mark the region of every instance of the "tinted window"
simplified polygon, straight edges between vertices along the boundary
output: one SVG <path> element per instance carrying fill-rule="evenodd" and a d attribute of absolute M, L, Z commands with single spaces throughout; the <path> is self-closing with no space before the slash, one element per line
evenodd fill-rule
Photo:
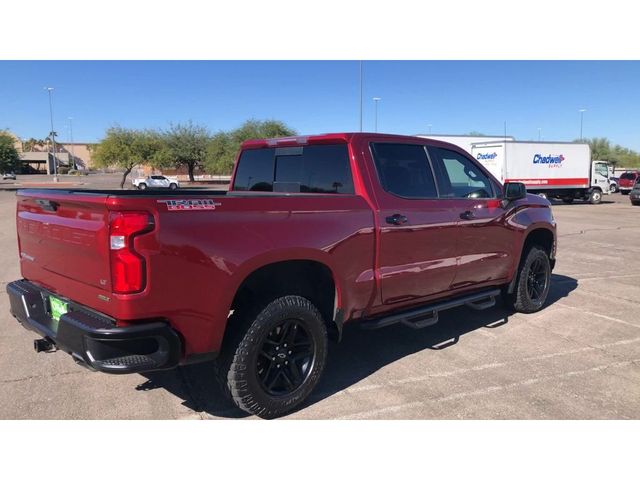
<path fill-rule="evenodd" d="M 276 149 L 276 160 L 274 190 L 279 191 L 309 193 L 337 193 L 354 194 L 347 145 L 317 145 L 315 146 L 307 146 L 301 149 Z M 289 150 L 294 154 L 287 154 Z"/>
<path fill-rule="evenodd" d="M 632 180 L 635 179 L 636 175 L 637 174 L 631 173 L 623 173 L 620 177 L 620 179 Z"/>
<path fill-rule="evenodd" d="M 347 145 L 316 145 L 300 147 L 270 148 L 244 151 L 240 157 L 233 190 L 242 191 L 264 191 L 312 193 L 336 193 L 353 194 L 354 190 L 350 167 Z"/>
<path fill-rule="evenodd" d="M 415 198 L 433 198 L 437 197 L 436 187 L 426 153 L 425 148 L 420 145 L 385 143 L 373 143 L 372 150 L 375 164 L 381 184 L 386 191 L 402 197 Z"/>
<path fill-rule="evenodd" d="M 429 150 L 436 170 L 439 189 L 441 197 L 464 198 L 490 198 L 494 196 L 493 190 L 489 178 L 468 158 L 454 151 L 441 148 L 430 147 Z"/>
<path fill-rule="evenodd" d="M 166 178 L 163 176 L 151 176 L 152 179 L 157 180 L 163 180 Z"/>
<path fill-rule="evenodd" d="M 272 191 L 274 164 L 274 149 L 253 149 L 243 151 L 239 159 L 233 190 L 246 191 Z"/>

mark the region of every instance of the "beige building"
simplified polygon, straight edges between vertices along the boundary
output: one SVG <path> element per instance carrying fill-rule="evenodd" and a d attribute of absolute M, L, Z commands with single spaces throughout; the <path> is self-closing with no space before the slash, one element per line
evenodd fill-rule
<path fill-rule="evenodd" d="M 51 148 L 48 142 L 42 141 L 34 144 L 20 138 L 8 130 L 7 133 L 15 138 L 15 146 L 21 157 L 21 161 L 25 164 L 25 169 L 32 173 L 52 173 L 53 167 Z M 75 165 L 77 169 L 87 169 L 92 168 L 91 152 L 91 148 L 94 144 L 82 142 L 66 143 L 56 143 L 56 157 L 60 166 L 71 168 Z"/>

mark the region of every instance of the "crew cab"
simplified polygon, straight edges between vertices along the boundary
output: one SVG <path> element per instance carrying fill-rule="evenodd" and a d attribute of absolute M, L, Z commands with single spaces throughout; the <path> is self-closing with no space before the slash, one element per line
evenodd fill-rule
<path fill-rule="evenodd" d="M 140 178 L 132 179 L 133 186 L 141 190 L 147 189 L 148 188 L 163 189 L 167 188 L 173 190 L 177 189 L 179 187 L 179 183 L 177 179 L 171 179 L 166 177 L 162 175 L 151 175 L 144 178 Z"/>
<path fill-rule="evenodd" d="M 452 144 L 418 137 L 365 133 L 343 133 L 245 141 L 238 155 L 229 191 L 137 191 L 24 189 L 17 192 L 17 225 L 22 278 L 7 285 L 12 313 L 21 324 L 37 333 L 36 351 L 64 350 L 83 366 L 107 373 L 129 373 L 172 368 L 190 362 L 215 360 L 212 367 L 232 400 L 243 410 L 267 418 L 280 416 L 300 406 L 316 385 L 325 366 L 328 339 L 339 341 L 345 325 L 374 329 L 398 323 L 414 329 L 435 325 L 442 310 L 462 306 L 480 309 L 491 308 L 499 297 L 513 310 L 530 314 L 545 306 L 556 252 L 556 226 L 548 200 L 526 193 L 523 183 L 500 183 L 468 153 Z"/>

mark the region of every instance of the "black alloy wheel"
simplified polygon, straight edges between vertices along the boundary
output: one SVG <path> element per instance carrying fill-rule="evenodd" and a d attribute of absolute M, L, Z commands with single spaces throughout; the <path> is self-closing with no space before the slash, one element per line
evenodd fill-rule
<path fill-rule="evenodd" d="M 275 397 L 290 394 L 299 388 L 305 381 L 312 370 L 316 354 L 316 346 L 313 338 L 303 324 L 294 319 L 287 319 L 269 332 L 263 340 L 257 360 L 256 371 L 260 385 L 267 394 Z"/>
<path fill-rule="evenodd" d="M 517 312 L 526 313 L 533 313 L 538 311 L 544 306 L 550 289 L 551 281 L 551 262 L 549 256 L 549 252 L 544 248 L 538 245 L 534 245 L 526 249 L 520 262 L 520 264 L 511 293 L 508 285 L 503 288 L 503 298 L 507 307 Z"/>
<path fill-rule="evenodd" d="M 287 295 L 270 300 L 256 300 L 239 307 L 229 319 L 220 355 L 215 363 L 217 375 L 224 390 L 238 407 L 247 412 L 265 418 L 276 418 L 294 410 L 302 404 L 317 384 L 326 364 L 328 345 L 326 325 L 320 312 L 309 299 L 295 295 Z"/>
<path fill-rule="evenodd" d="M 527 294 L 532 302 L 539 303 L 546 295 L 546 291 L 549 279 L 548 262 L 546 263 L 540 258 L 536 258 L 531 264 L 527 273 Z"/>

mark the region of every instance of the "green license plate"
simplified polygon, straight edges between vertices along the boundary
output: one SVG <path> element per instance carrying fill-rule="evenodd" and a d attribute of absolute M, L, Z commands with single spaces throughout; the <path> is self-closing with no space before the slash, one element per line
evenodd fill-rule
<path fill-rule="evenodd" d="M 59 318 L 68 311 L 68 304 L 60 299 L 49 295 L 49 301 L 51 309 L 51 315 L 53 319 L 57 322 L 61 319 Z"/>

